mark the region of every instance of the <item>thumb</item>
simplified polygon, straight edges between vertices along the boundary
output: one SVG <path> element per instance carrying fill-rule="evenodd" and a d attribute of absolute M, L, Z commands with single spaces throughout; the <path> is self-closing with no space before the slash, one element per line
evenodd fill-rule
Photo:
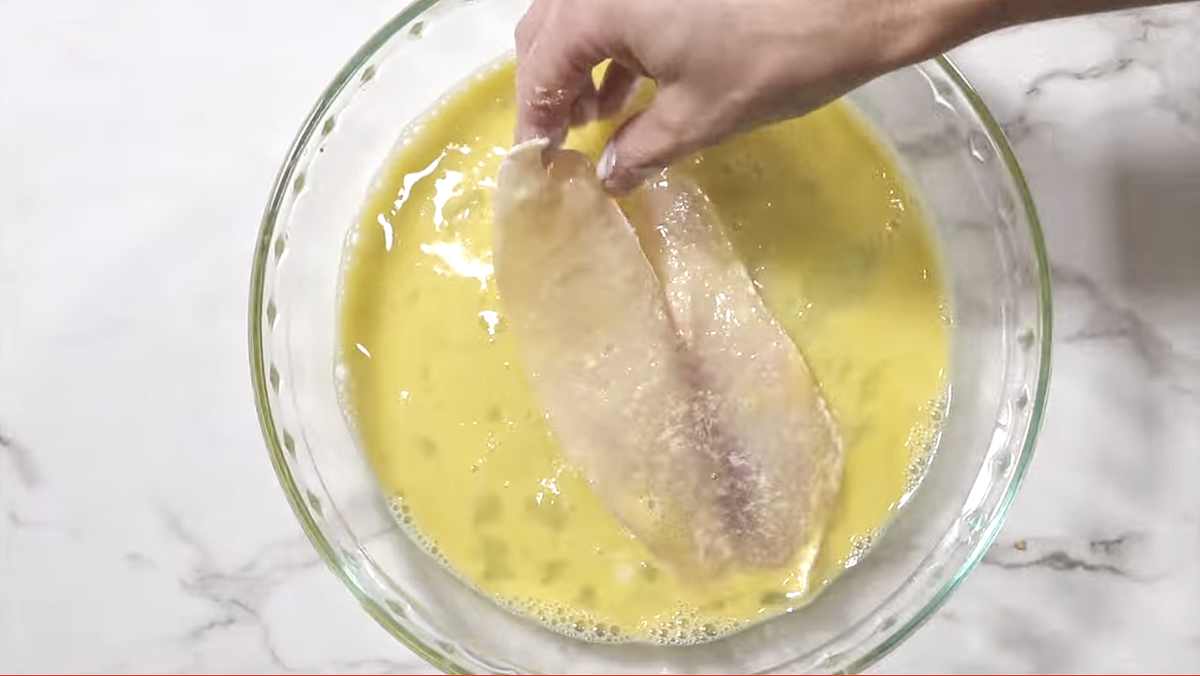
<path fill-rule="evenodd" d="M 597 165 L 597 175 L 611 193 L 623 194 L 638 186 L 643 180 L 680 158 L 702 147 L 705 139 L 710 136 L 705 127 L 705 118 L 687 96 L 683 96 L 676 90 L 668 88 L 660 91 L 647 109 L 630 118 L 613 136 L 604 149 Z"/>

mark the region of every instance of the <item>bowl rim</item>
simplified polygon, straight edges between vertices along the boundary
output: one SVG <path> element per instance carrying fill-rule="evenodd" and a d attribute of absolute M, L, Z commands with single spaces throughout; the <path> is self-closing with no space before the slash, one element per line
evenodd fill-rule
<path fill-rule="evenodd" d="M 260 225 L 251 271 L 248 327 L 251 379 L 259 424 L 278 480 L 304 533 L 329 568 L 347 587 L 370 616 L 399 641 L 431 665 L 447 673 L 471 673 L 434 646 L 428 645 L 394 620 L 387 610 L 360 586 L 341 563 L 341 558 L 309 511 L 289 467 L 269 399 L 262 320 L 265 303 L 265 284 L 271 246 L 277 222 L 293 176 L 303 161 L 303 151 L 342 92 L 353 83 L 360 70 L 398 32 L 442 0 L 415 0 L 377 30 L 352 56 L 321 94 L 295 137 L 276 176 Z M 1040 331 L 1039 364 L 1030 423 L 1007 490 L 993 518 L 959 569 L 912 617 L 897 626 L 877 644 L 843 668 L 841 672 L 860 672 L 886 656 L 931 618 L 980 561 L 998 535 L 1029 468 L 1044 419 L 1051 371 L 1052 333 L 1052 308 L 1050 268 L 1042 228 L 1029 186 L 1004 131 L 986 106 L 981 96 L 949 56 L 942 54 L 931 59 L 957 86 L 985 128 L 1021 198 L 1037 265 L 1039 327 Z M 772 668 L 786 668 L 787 663 Z"/>

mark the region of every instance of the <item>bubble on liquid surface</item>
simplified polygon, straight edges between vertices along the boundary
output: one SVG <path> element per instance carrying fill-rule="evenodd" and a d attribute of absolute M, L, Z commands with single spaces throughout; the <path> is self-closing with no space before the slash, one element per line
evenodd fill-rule
<path fill-rule="evenodd" d="M 610 644 L 643 643 L 673 646 L 686 646 L 714 641 L 746 627 L 747 622 L 714 618 L 694 608 L 682 605 L 674 611 L 642 622 L 637 626 L 621 626 L 587 607 L 604 607 L 603 591 L 591 586 L 580 588 L 580 604 L 565 605 L 532 598 L 489 596 L 505 609 L 534 621 L 562 635 L 585 642 Z M 395 521 L 410 539 L 462 582 L 471 586 L 449 563 L 435 541 L 422 534 L 413 524 L 411 509 L 402 494 L 395 494 L 389 501 L 389 509 Z M 511 575 L 510 545 L 499 537 L 485 536 L 480 539 L 485 555 L 485 578 Z M 561 580 L 568 563 L 562 560 L 549 560 L 543 566 L 542 584 L 553 584 Z M 479 501 L 485 513 L 497 506 L 486 497 Z M 655 570 L 652 564 L 643 561 L 642 572 Z"/>

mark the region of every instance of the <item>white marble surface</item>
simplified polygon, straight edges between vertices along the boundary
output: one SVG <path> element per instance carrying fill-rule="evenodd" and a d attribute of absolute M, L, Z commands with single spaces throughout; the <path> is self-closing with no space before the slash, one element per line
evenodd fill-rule
<path fill-rule="evenodd" d="M 0 477 L 0 671 L 424 671 L 427 667 L 372 622 L 315 556 L 282 498 L 264 451 L 251 401 L 245 343 L 249 260 L 266 191 L 294 131 L 321 87 L 364 37 L 399 7 L 394 1 L 74 2 L 0 2 Z M 1058 336 L 1049 414 L 1035 464 L 998 545 L 940 614 L 877 667 L 879 671 L 1184 670 L 1200 668 L 1200 244 L 1200 6 L 1191 6 L 1054 23 L 988 37 L 957 51 L 958 60 L 1011 133 L 1043 217 L 1054 267 Z"/>

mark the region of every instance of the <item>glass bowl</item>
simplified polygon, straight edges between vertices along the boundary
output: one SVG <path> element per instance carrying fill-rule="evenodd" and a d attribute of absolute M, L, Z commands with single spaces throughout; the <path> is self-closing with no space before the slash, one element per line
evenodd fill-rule
<path fill-rule="evenodd" d="M 457 83 L 510 49 L 512 32 L 526 4 L 521 0 L 421 0 L 404 10 L 366 43 L 330 84 L 302 126 L 270 194 L 254 258 L 249 319 L 252 377 L 260 421 L 272 462 L 291 505 L 316 549 L 372 616 L 402 642 L 438 668 L 451 672 L 680 672 L 859 671 L 880 658 L 923 623 L 972 569 L 995 537 L 1030 461 L 1047 391 L 1051 324 L 1050 289 L 1044 244 L 1029 193 L 1003 134 L 971 87 L 948 60 L 940 58 L 876 79 L 846 97 L 892 148 L 932 222 L 944 262 L 953 331 L 949 391 L 940 446 L 919 489 L 863 559 L 806 608 L 711 643 L 688 647 L 591 644 L 567 638 L 518 618 L 463 585 L 399 531 L 339 406 L 336 342 L 339 274 L 346 235 L 402 129 Z"/>

